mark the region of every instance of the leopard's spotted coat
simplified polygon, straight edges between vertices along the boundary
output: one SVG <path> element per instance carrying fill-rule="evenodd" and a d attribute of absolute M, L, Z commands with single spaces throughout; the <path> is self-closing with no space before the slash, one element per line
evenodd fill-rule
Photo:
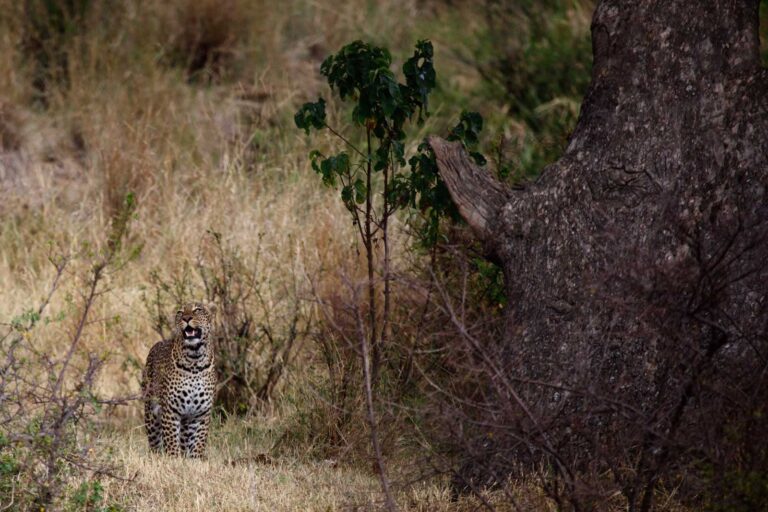
<path fill-rule="evenodd" d="M 210 413 L 213 403 L 217 379 L 212 342 L 212 314 L 208 307 L 199 303 L 190 303 L 184 305 L 176 314 L 173 338 L 156 343 L 148 354 L 142 381 L 145 404 L 145 426 L 151 451 L 164 452 L 170 455 L 198 458 L 204 455 L 209 431 Z"/>

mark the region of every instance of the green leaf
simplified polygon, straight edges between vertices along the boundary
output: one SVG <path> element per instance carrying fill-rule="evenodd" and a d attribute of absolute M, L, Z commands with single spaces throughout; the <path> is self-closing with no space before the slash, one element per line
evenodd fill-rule
<path fill-rule="evenodd" d="M 405 151 L 405 145 L 400 141 L 392 141 L 392 149 L 394 158 L 399 165 L 405 165 L 405 159 L 404 155 Z"/>
<path fill-rule="evenodd" d="M 312 158 L 312 167 L 317 173 L 321 175 L 324 184 L 331 187 L 335 186 L 337 176 L 345 176 L 350 174 L 350 162 L 349 155 L 345 152 L 326 158 L 318 151 L 313 151 L 310 155 Z"/>
<path fill-rule="evenodd" d="M 341 198 L 346 207 L 349 209 L 351 208 L 353 197 L 353 187 L 350 185 L 345 185 L 341 191 Z"/>
<path fill-rule="evenodd" d="M 479 139 L 479 135 L 483 127 L 483 121 L 482 117 L 479 113 L 463 111 L 461 115 L 459 123 L 449 132 L 448 140 L 460 140 L 467 146 L 472 146 L 478 143 Z"/>
<path fill-rule="evenodd" d="M 428 97 L 436 83 L 436 73 L 434 69 L 433 60 L 434 53 L 432 43 L 427 40 L 421 40 L 417 42 L 416 49 L 413 56 L 404 63 L 403 68 L 403 72 L 406 78 L 406 84 L 409 90 L 413 95 L 416 105 L 419 109 L 419 117 L 418 122 L 423 123 L 423 117 L 428 116 Z"/>
<path fill-rule="evenodd" d="M 477 165 L 483 166 L 487 163 L 487 159 L 480 152 L 474 151 L 470 151 L 469 153 L 470 157 L 474 160 Z"/>
<path fill-rule="evenodd" d="M 463 111 L 459 123 L 452 129 L 447 138 L 451 141 L 461 141 L 465 148 L 469 151 L 470 157 L 479 165 L 485 165 L 487 162 L 486 158 L 480 153 L 476 151 L 479 141 L 479 135 L 483 127 L 483 118 L 479 113 Z"/>
<path fill-rule="evenodd" d="M 377 171 L 381 171 L 389 166 L 389 145 L 385 142 L 374 152 L 372 156 L 373 168 Z"/>
<path fill-rule="evenodd" d="M 319 174 L 322 172 L 320 166 L 319 162 L 323 160 L 324 156 L 319 150 L 314 150 L 310 152 L 309 157 L 311 161 L 312 168 L 315 172 Z"/>
<path fill-rule="evenodd" d="M 313 103 L 309 102 L 304 104 L 297 112 L 294 117 L 294 120 L 297 127 L 304 130 L 306 134 L 309 134 L 311 128 L 320 129 L 325 127 L 326 112 L 325 111 L 325 101 L 320 97 L 317 102 Z"/>
<path fill-rule="evenodd" d="M 361 178 L 357 178 L 354 183 L 355 195 L 355 200 L 357 204 L 361 204 L 366 201 L 367 193 L 367 188 L 365 182 Z"/>

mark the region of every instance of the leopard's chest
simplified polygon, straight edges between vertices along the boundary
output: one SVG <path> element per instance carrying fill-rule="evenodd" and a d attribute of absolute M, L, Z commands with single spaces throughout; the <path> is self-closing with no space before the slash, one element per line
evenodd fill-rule
<path fill-rule="evenodd" d="M 181 417 L 196 417 L 208 412 L 213 405 L 214 383 L 208 372 L 201 372 L 196 374 L 184 373 L 180 372 L 170 378 L 166 385 L 166 404 Z"/>

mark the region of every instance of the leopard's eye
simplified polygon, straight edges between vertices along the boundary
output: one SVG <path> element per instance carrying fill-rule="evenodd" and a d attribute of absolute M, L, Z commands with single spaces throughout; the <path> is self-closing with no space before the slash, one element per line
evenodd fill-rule
<path fill-rule="evenodd" d="M 204 310 L 200 307 L 196 307 L 193 309 L 193 313 L 199 313 L 203 311 Z"/>
<path fill-rule="evenodd" d="M 182 315 L 183 311 L 182 310 L 178 310 L 176 314 L 179 316 Z"/>

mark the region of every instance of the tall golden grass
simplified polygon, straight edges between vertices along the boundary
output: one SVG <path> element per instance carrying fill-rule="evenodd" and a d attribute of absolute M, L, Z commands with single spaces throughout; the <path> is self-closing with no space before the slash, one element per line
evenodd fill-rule
<path fill-rule="evenodd" d="M 237 246 L 275 293 L 296 276 L 318 280 L 332 290 L 339 269 L 354 277 L 360 265 L 354 230 L 335 192 L 324 189 L 308 165 L 309 142 L 293 125 L 292 114 L 299 103 L 327 93 L 317 69 L 322 59 L 348 41 L 361 38 L 387 45 L 400 59 L 419 38 L 433 37 L 438 53 L 437 66 L 445 100 L 473 106 L 466 93 L 481 79 L 458 55 L 456 44 L 481 21 L 471 7 L 453 7 L 449 18 L 443 3 L 414 0 L 369 1 L 291 0 L 276 3 L 257 0 L 90 1 L 82 16 L 69 16 L 70 30 L 41 38 L 38 7 L 57 2 L 0 0 L 0 322 L 6 323 L 37 304 L 47 292 L 54 269 L 47 262 L 52 253 L 80 250 L 86 244 L 98 250 L 112 215 L 128 192 L 134 192 L 139 207 L 131 224 L 132 242 L 144 245 L 140 257 L 109 277 L 109 292 L 100 299 L 93 318 L 114 320 L 87 326 L 84 349 L 110 355 L 99 386 L 107 397 L 138 392 L 140 369 L 138 365 L 158 338 L 142 300 L 153 270 L 165 276 L 177 275 L 197 258 L 207 230 L 219 231 L 227 243 Z M 208 463 L 172 462 L 147 456 L 138 403 L 110 412 L 130 427 L 115 430 L 101 440 L 125 466 L 125 475 L 139 474 L 134 483 L 109 482 L 106 493 L 133 510 L 335 510 L 347 503 L 371 503 L 375 496 L 375 476 L 336 468 L 332 462 L 286 459 L 267 464 L 253 458 L 255 447 L 235 442 L 251 422 L 274 427 L 296 407 L 295 400 L 313 374 L 313 353 L 302 352 L 303 363 L 290 368 L 283 394 L 293 397 L 261 417 L 230 424 L 216 436 Z M 399 496 L 413 510 L 471 510 L 477 503 L 452 504 L 441 482 Z M 51 67 L 63 66 L 42 91 L 33 87 L 40 52 L 66 55 L 65 65 L 50 57 Z M 66 313 L 82 284 L 73 272 L 50 306 L 50 317 Z M 38 347 L 54 355 L 59 350 L 62 331 L 71 327 L 65 319 L 40 328 Z M 459 106 L 438 103 L 422 134 L 447 125 L 458 114 Z M 331 118 L 343 126 L 341 113 L 331 110 Z"/>

